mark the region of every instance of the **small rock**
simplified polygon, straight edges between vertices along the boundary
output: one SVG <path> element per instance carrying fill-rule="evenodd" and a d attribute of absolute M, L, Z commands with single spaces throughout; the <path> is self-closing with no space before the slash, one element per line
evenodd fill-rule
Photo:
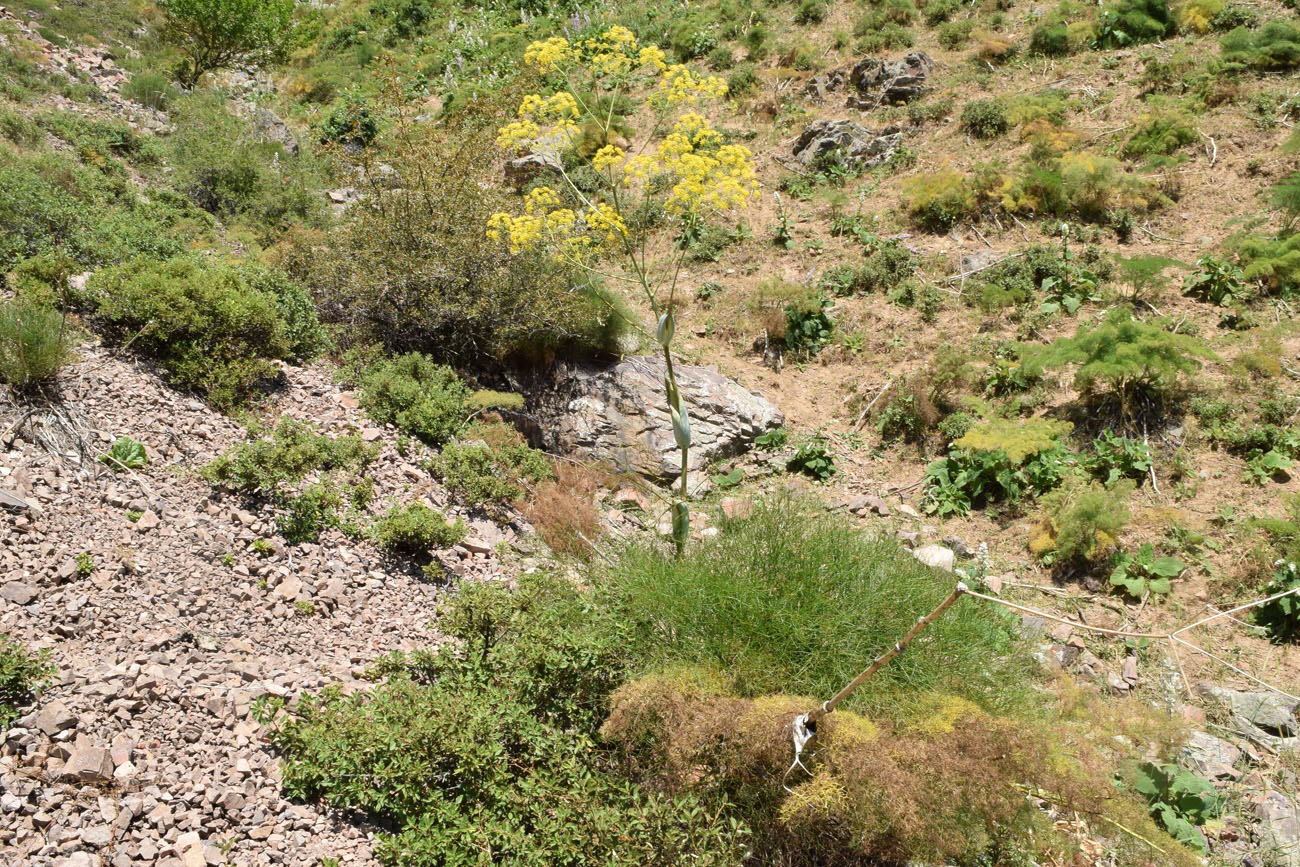
<path fill-rule="evenodd" d="M 1182 752 L 1196 768 L 1203 777 L 1224 776 L 1220 773 L 1214 773 L 1215 769 L 1227 768 L 1231 770 L 1242 757 L 1242 751 L 1231 743 L 1204 732 L 1194 731 Z"/>
<path fill-rule="evenodd" d="M 46 703 L 38 712 L 35 718 L 35 726 L 48 736 L 52 737 L 61 731 L 75 727 L 79 718 L 62 703 L 56 700 Z"/>
<path fill-rule="evenodd" d="M 720 507 L 725 518 L 732 520 L 746 518 L 753 514 L 754 508 L 753 502 L 749 500 L 745 500 L 738 498 L 730 497 L 722 500 Z"/>
<path fill-rule="evenodd" d="M 19 581 L 9 581 L 0 587 L 0 597 L 16 605 L 25 606 L 37 597 L 38 593 L 37 588 Z"/>
<path fill-rule="evenodd" d="M 146 533 L 158 527 L 160 523 L 159 516 L 151 509 L 146 509 L 135 523 L 135 528 L 137 532 Z"/>
<path fill-rule="evenodd" d="M 1197 689 L 1202 696 L 1223 705 L 1242 721 L 1273 735 L 1291 737 L 1300 733 L 1300 723 L 1297 719 L 1297 709 L 1300 703 L 1273 692 L 1247 692 L 1230 689 L 1207 683 L 1200 683 Z"/>
<path fill-rule="evenodd" d="M 955 558 L 955 551 L 939 545 L 932 544 L 919 547 L 912 551 L 912 555 L 919 561 L 928 566 L 950 572 L 954 570 Z"/>
<path fill-rule="evenodd" d="M 58 779 L 62 782 L 106 783 L 113 780 L 114 766 L 108 750 L 97 747 L 91 747 L 74 751 L 59 773 Z"/>

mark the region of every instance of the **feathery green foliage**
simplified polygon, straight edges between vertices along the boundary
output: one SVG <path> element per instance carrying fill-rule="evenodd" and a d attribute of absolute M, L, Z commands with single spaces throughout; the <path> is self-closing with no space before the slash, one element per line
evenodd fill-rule
<path fill-rule="evenodd" d="M 952 590 L 953 580 L 914 561 L 892 539 L 870 538 L 810 503 L 781 499 L 758 504 L 752 517 L 723 523 L 719 537 L 696 544 L 680 559 L 666 558 L 657 546 L 633 546 L 598 578 L 599 593 L 615 616 L 632 624 L 628 648 L 648 670 L 687 664 L 717 668 L 740 696 L 758 696 L 773 692 L 829 697 Z M 925 691 L 953 692 L 989 709 L 1005 709 L 1022 701 L 1029 674 L 1003 619 L 989 609 L 961 605 L 933 625 L 927 637 L 858 690 L 847 705 L 894 717 L 907 717 Z"/>
<path fill-rule="evenodd" d="M 19 390 L 25 390 L 49 382 L 73 357 L 70 335 L 63 315 L 56 310 L 23 300 L 0 301 L 0 382 Z"/>
<path fill-rule="evenodd" d="M 1300 65 L 1300 31 L 1292 21 L 1274 17 L 1257 30 L 1239 27 L 1224 35 L 1221 42 L 1222 57 L 1226 62 L 1242 64 L 1263 71 L 1290 69 Z"/>
<path fill-rule="evenodd" d="M 1136 485 L 1130 480 L 1120 480 L 1109 486 L 1090 480 L 1077 480 L 1043 496 L 1044 519 L 1029 542 L 1030 551 L 1048 563 L 1073 568 L 1092 568 L 1106 561 L 1117 547 L 1119 535 L 1131 518 L 1128 501 Z"/>
<path fill-rule="evenodd" d="M 1005 502 L 1015 507 L 1023 498 L 1050 490 L 1060 483 L 1068 468 L 1068 455 L 1059 439 L 1071 429 L 1070 423 L 1046 419 L 1020 420 L 999 419 L 975 425 L 962 437 L 954 441 L 948 455 L 927 466 L 922 507 L 924 511 L 942 516 L 968 514 L 972 508 L 992 502 Z"/>
<path fill-rule="evenodd" d="M 1178 385 L 1183 376 L 1200 369 L 1202 359 L 1213 359 L 1217 357 L 1200 338 L 1169 332 L 1156 325 L 1140 321 L 1124 310 L 1114 310 L 1101 322 L 1093 326 L 1081 325 L 1074 337 L 1057 339 L 1050 346 L 1025 349 L 1024 364 L 1030 373 L 1075 364 L 1079 365 L 1074 378 L 1075 388 L 1085 394 L 1108 392 L 1117 396 L 1122 417 L 1129 421 L 1140 397 L 1146 396 L 1159 401 Z"/>
<path fill-rule="evenodd" d="M 448 441 L 463 429 L 470 415 L 469 402 L 471 391 L 451 368 L 434 362 L 427 356 L 417 353 L 408 353 L 396 357 L 382 360 L 361 370 L 357 375 L 361 404 L 371 418 L 380 423 L 393 425 L 404 433 L 417 437 L 430 446 L 437 447 Z"/>

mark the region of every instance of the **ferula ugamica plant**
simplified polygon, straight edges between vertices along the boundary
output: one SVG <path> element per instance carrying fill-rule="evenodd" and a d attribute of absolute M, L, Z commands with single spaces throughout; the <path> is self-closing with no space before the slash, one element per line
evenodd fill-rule
<path fill-rule="evenodd" d="M 560 186 L 534 185 L 524 197 L 522 214 L 496 213 L 488 220 L 487 236 L 519 252 L 540 247 L 589 274 L 628 285 L 643 294 L 656 321 L 656 339 L 666 362 L 665 393 L 675 443 L 681 454 L 681 477 L 671 508 L 673 541 L 680 556 L 689 531 L 688 464 L 691 441 L 690 419 L 674 373 L 675 290 L 689 240 L 710 219 L 744 208 L 758 191 L 751 152 L 712 127 L 702 111 L 727 94 L 726 82 L 716 76 L 698 74 L 682 64 L 667 64 L 663 50 L 653 45 L 640 46 L 630 30 L 615 25 L 598 37 L 572 42 L 558 36 L 528 45 L 524 61 L 538 72 L 548 92 L 525 95 L 514 121 L 499 129 L 498 144 L 510 154 L 532 153 L 551 158 Z M 647 233 L 645 214 L 656 214 L 674 228 L 672 249 L 658 249 Z M 644 95 L 644 129 L 635 147 L 625 138 L 633 95 Z M 594 174 L 596 181 L 574 179 L 576 170 L 575 165 Z"/>

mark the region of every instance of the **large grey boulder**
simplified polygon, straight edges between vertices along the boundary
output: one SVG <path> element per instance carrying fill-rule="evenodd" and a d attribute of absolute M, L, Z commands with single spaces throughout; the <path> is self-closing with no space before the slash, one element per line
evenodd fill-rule
<path fill-rule="evenodd" d="M 1268 791 L 1259 804 L 1256 813 L 1259 823 L 1257 827 L 1259 849 L 1266 859 L 1266 863 L 1278 865 L 1278 867 L 1300 867 L 1300 805 L 1279 791 Z"/>
<path fill-rule="evenodd" d="M 636 356 L 605 366 L 575 363 L 557 363 L 544 385 L 531 397 L 529 410 L 540 429 L 540 437 L 548 450 L 574 457 L 604 461 L 662 483 L 680 477 L 680 454 L 675 444 L 665 403 L 665 364 L 660 356 Z M 784 423 L 783 415 L 773 404 L 711 368 L 677 364 L 675 368 L 678 385 L 690 416 L 692 435 L 689 470 L 700 470 L 716 460 L 746 451 L 757 436 Z"/>
<path fill-rule="evenodd" d="M 872 168 L 887 161 L 901 144 L 902 134 L 892 128 L 881 132 L 874 131 L 852 120 L 839 119 L 817 121 L 807 126 L 793 145 L 793 154 L 803 165 L 810 166 L 837 150 L 844 161 Z"/>
<path fill-rule="evenodd" d="M 283 146 L 288 153 L 295 155 L 299 152 L 300 145 L 296 136 L 285 121 L 274 112 L 260 106 L 252 106 L 250 113 L 250 118 L 255 131 L 260 139 L 269 143 L 277 143 Z"/>
<path fill-rule="evenodd" d="M 934 62 L 926 52 L 917 51 L 892 61 L 876 57 L 865 58 L 852 66 L 839 68 L 819 75 L 808 81 L 803 90 L 804 96 L 815 103 L 826 102 L 832 93 L 847 89 L 846 107 L 871 110 L 882 104 L 891 105 L 904 104 L 920 97 L 929 89 L 928 80 L 934 68 Z"/>
<path fill-rule="evenodd" d="M 1208 683 L 1200 683 L 1197 690 L 1204 698 L 1216 702 L 1231 712 L 1234 718 L 1240 723 L 1257 728 L 1270 736 L 1293 737 L 1300 733 L 1300 720 L 1296 719 L 1300 703 L 1277 693 L 1267 691 L 1249 692 L 1233 690 Z"/>

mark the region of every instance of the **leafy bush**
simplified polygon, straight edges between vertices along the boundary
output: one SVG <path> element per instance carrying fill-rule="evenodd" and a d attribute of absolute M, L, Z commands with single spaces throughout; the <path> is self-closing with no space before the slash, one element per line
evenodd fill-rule
<path fill-rule="evenodd" d="M 1096 300 L 1097 289 L 1112 271 L 1111 263 L 1098 248 L 1088 247 L 1079 255 L 1065 245 L 1059 247 L 1041 244 L 1023 248 L 1018 254 L 972 277 L 973 285 L 968 291 L 981 307 L 988 310 L 1014 305 L 1027 305 L 1045 294 L 1042 305 L 1044 312 L 1053 313 L 1063 310 L 1073 315 L 1087 301 Z"/>
<path fill-rule="evenodd" d="M 383 176 L 368 163 L 366 177 L 377 179 L 366 195 L 351 206 L 325 246 L 306 236 L 287 254 L 287 269 L 313 288 L 325 321 L 339 324 L 348 344 L 380 343 L 393 352 L 421 351 L 440 361 L 465 365 L 494 364 L 507 357 L 522 362 L 548 362 L 556 356 L 597 356 L 613 354 L 626 342 L 631 318 L 624 305 L 579 270 L 539 253 L 510 251 L 507 246 L 490 243 L 469 227 L 486 225 L 490 215 L 506 208 L 497 173 L 489 162 L 472 157 L 492 150 L 490 131 L 440 132 L 414 121 L 400 94 L 400 83 L 391 81 L 375 113 L 390 119 L 383 141 L 384 159 L 404 181 L 400 188 L 388 189 L 378 182 Z"/>
<path fill-rule="evenodd" d="M 815 354 L 831 340 L 834 324 L 826 311 L 832 302 L 824 298 L 813 296 L 788 304 L 785 309 L 785 319 L 784 339 L 787 349 L 794 353 L 807 356 Z"/>
<path fill-rule="evenodd" d="M 1128 501 L 1135 486 L 1132 481 L 1122 480 L 1108 486 L 1094 481 L 1079 481 L 1064 486 L 1043 496 L 1044 519 L 1029 542 L 1030 551 L 1048 563 L 1066 567 L 1091 568 L 1105 562 L 1117 548 L 1119 535 L 1131 518 Z"/>
<path fill-rule="evenodd" d="M 1153 818 L 1176 840 L 1202 853 L 1208 851 L 1208 846 L 1198 826 L 1220 815 L 1227 799 L 1217 793 L 1213 784 L 1173 764 L 1158 764 L 1146 762 L 1138 767 L 1134 789 L 1147 800 Z"/>
<path fill-rule="evenodd" d="M 1106 485 L 1112 485 L 1122 477 L 1140 481 L 1146 478 L 1153 464 L 1149 448 L 1143 441 L 1117 435 L 1106 429 L 1094 442 L 1094 454 L 1084 462 L 1089 472 L 1103 480 Z"/>
<path fill-rule="evenodd" d="M 415 436 L 434 448 L 440 446 L 462 431 L 469 418 L 470 390 L 451 368 L 434 363 L 429 357 L 418 353 L 409 353 L 381 361 L 359 371 L 356 378 L 360 392 L 360 402 L 372 419 L 382 424 L 391 424 L 404 433 Z"/>
<path fill-rule="evenodd" d="M 1284 642 L 1300 639 L 1300 571 L 1292 561 L 1280 560 L 1275 564 L 1275 571 L 1263 590 L 1264 597 L 1291 591 L 1297 591 L 1257 607 L 1255 611 L 1255 622 L 1266 630 L 1273 641 Z"/>
<path fill-rule="evenodd" d="M 360 470 L 373 461 L 378 451 L 377 446 L 365 444 L 358 436 L 329 437 L 318 434 L 310 423 L 283 417 L 269 436 L 233 446 L 202 470 L 202 475 L 211 483 L 230 490 L 270 497 L 305 478 L 311 473 L 338 470 Z"/>
<path fill-rule="evenodd" d="M 1232 306 L 1246 300 L 1249 294 L 1243 270 L 1235 264 L 1207 255 L 1196 261 L 1197 270 L 1187 275 L 1184 279 L 1183 285 L 1184 295 L 1218 306 Z"/>
<path fill-rule="evenodd" d="M 392 554 L 411 556 L 427 556 L 432 550 L 449 548 L 464 540 L 468 531 L 461 520 L 450 521 L 440 512 L 418 503 L 392 507 L 375 521 L 371 529 L 371 537 L 379 547 Z"/>
<path fill-rule="evenodd" d="M 946 233 L 959 223 L 977 218 L 979 214 L 979 205 L 975 192 L 961 172 L 950 169 L 909 179 L 903 185 L 904 204 L 911 218 L 922 228 L 935 233 Z"/>
<path fill-rule="evenodd" d="M 821 287 L 838 296 L 859 295 L 883 291 L 894 287 L 911 278 L 917 267 L 916 260 L 903 243 L 895 239 L 883 240 L 869 234 L 865 239 L 864 263 L 860 265 L 842 264 L 829 269 L 822 277 Z"/>
<path fill-rule="evenodd" d="M 342 496 L 334 486 L 321 483 L 309 484 L 296 494 L 281 496 L 282 508 L 275 518 L 277 531 L 288 541 L 295 544 L 316 541 L 325 529 L 340 526 L 339 514 L 344 505 Z"/>
<path fill-rule="evenodd" d="M 1067 454 L 1059 439 L 1071 429 L 1070 424 L 1044 419 L 1029 421 L 996 420 L 973 426 L 967 434 L 952 443 L 953 448 L 946 457 L 931 463 L 926 470 L 923 510 L 941 516 L 969 513 L 971 509 L 989 502 L 1006 502 L 1014 506 L 1025 496 L 1044 493 L 1059 484 L 1066 472 Z"/>
<path fill-rule="evenodd" d="M 1258 284 L 1266 294 L 1286 298 L 1300 291 L 1300 234 L 1292 234 L 1283 237 L 1273 238 L 1253 235 L 1240 239 L 1236 244 L 1236 253 L 1242 266 L 1243 278 Z"/>
<path fill-rule="evenodd" d="M 1182 561 L 1173 556 L 1157 556 L 1153 544 L 1145 543 L 1135 552 L 1117 554 L 1114 560 L 1114 567 L 1109 580 L 1111 586 L 1121 588 L 1133 598 L 1142 599 L 1148 594 L 1167 595 L 1172 591 L 1172 579 L 1176 578 L 1187 568 Z"/>
<path fill-rule="evenodd" d="M 1241 26 L 1224 35 L 1221 41 L 1221 49 L 1224 62 L 1237 63 L 1259 70 L 1284 70 L 1300 66 L 1300 30 L 1290 21 L 1280 18 L 1272 18 L 1256 31 Z"/>
<path fill-rule="evenodd" d="M 1212 359 L 1216 357 L 1202 341 L 1189 335 L 1172 333 L 1153 324 L 1141 322 L 1125 310 L 1114 310 L 1096 326 L 1081 325 L 1074 337 L 1058 339 L 1046 347 L 1025 350 L 1025 367 L 1031 373 L 1078 363 L 1074 379 L 1074 387 L 1085 395 L 1102 393 L 1104 388 L 1117 399 L 1121 418 L 1130 422 L 1144 400 L 1158 408 L 1184 375 L 1199 369 L 1201 359 Z"/>
<path fill-rule="evenodd" d="M 70 335 L 64 317 L 57 310 L 20 300 L 0 301 L 0 381 L 18 390 L 26 390 L 49 382 L 73 358 Z"/>
<path fill-rule="evenodd" d="M 260 381 L 277 374 L 271 359 L 293 359 L 314 351 L 324 341 L 311 306 L 293 284 L 258 267 L 217 264 L 195 257 L 179 257 L 164 261 L 144 257 L 96 272 L 89 281 L 83 300 L 93 323 L 109 342 L 128 346 L 159 364 L 173 384 L 198 392 L 223 409 L 246 402 Z"/>
<path fill-rule="evenodd" d="M 819 481 L 828 481 L 837 471 L 833 453 L 828 449 L 826 440 L 821 437 L 812 437 L 799 446 L 787 461 L 786 468 L 788 472 L 799 473 Z"/>
<path fill-rule="evenodd" d="M 523 499 L 527 491 L 525 486 L 555 477 L 546 454 L 527 446 L 518 432 L 504 425 L 476 425 L 464 434 L 459 442 L 449 442 L 427 464 L 428 470 L 441 479 L 450 491 L 472 506 L 494 510 L 506 503 Z"/>
<path fill-rule="evenodd" d="M 165 38 L 180 48 L 186 56 L 186 62 L 177 69 L 178 80 L 188 89 L 193 89 L 206 72 L 238 66 L 246 66 L 273 59 L 285 44 L 291 27 L 294 8 L 294 0 L 166 0 L 160 4 L 165 16 L 162 32 Z"/>
<path fill-rule="evenodd" d="M 1195 128 L 1184 115 L 1175 111 L 1154 112 L 1143 116 L 1136 125 L 1132 134 L 1124 146 L 1124 155 L 1130 157 L 1172 154 L 1183 147 L 1198 140 L 1199 136 Z"/>
<path fill-rule="evenodd" d="M 1033 54 L 1053 57 L 1069 55 L 1074 49 L 1067 24 L 1062 22 L 1039 25 L 1032 31 L 1029 43 L 1029 52 Z"/>
<path fill-rule="evenodd" d="M 361 148 L 371 145 L 379 134 L 379 120 L 367 101 L 355 92 L 350 92 L 320 123 L 320 140 L 324 143 L 335 143 Z"/>
<path fill-rule="evenodd" d="M 980 99 L 970 101 L 964 106 L 961 116 L 961 127 L 978 139 L 992 139 L 1004 134 L 1010 127 L 1005 106 L 999 99 Z"/>
<path fill-rule="evenodd" d="M 439 620 L 440 628 L 455 640 L 436 650 L 386 658 L 375 669 L 387 681 L 352 697 L 331 689 L 302 701 L 295 715 L 274 728 L 271 740 L 284 756 L 284 786 L 290 797 L 318 799 L 340 809 L 361 811 L 393 829 L 379 835 L 377 855 L 383 863 L 433 867 L 469 867 L 483 851 L 512 864 L 581 865 L 595 859 L 618 865 L 696 863 L 709 867 L 725 867 L 741 860 L 747 835 L 743 826 L 719 816 L 718 806 L 691 795 L 646 794 L 622 780 L 595 735 L 624 664 L 624 648 L 614 632 L 592 628 L 595 613 L 582 593 L 563 577 L 523 575 L 515 592 L 495 582 L 462 584 Z"/>
<path fill-rule="evenodd" d="M 18 715 L 18 708 L 27 703 L 53 682 L 53 677 L 57 670 L 49 658 L 49 650 L 42 650 L 34 654 L 29 652 L 17 641 L 7 635 L 0 634 L 0 728 L 8 729 Z"/>
<path fill-rule="evenodd" d="M 1094 44 L 1099 48 L 1115 48 L 1159 40 L 1173 35 L 1176 29 L 1174 18 L 1166 0 L 1119 0 L 1110 6 L 1103 9 L 1097 18 Z"/>

